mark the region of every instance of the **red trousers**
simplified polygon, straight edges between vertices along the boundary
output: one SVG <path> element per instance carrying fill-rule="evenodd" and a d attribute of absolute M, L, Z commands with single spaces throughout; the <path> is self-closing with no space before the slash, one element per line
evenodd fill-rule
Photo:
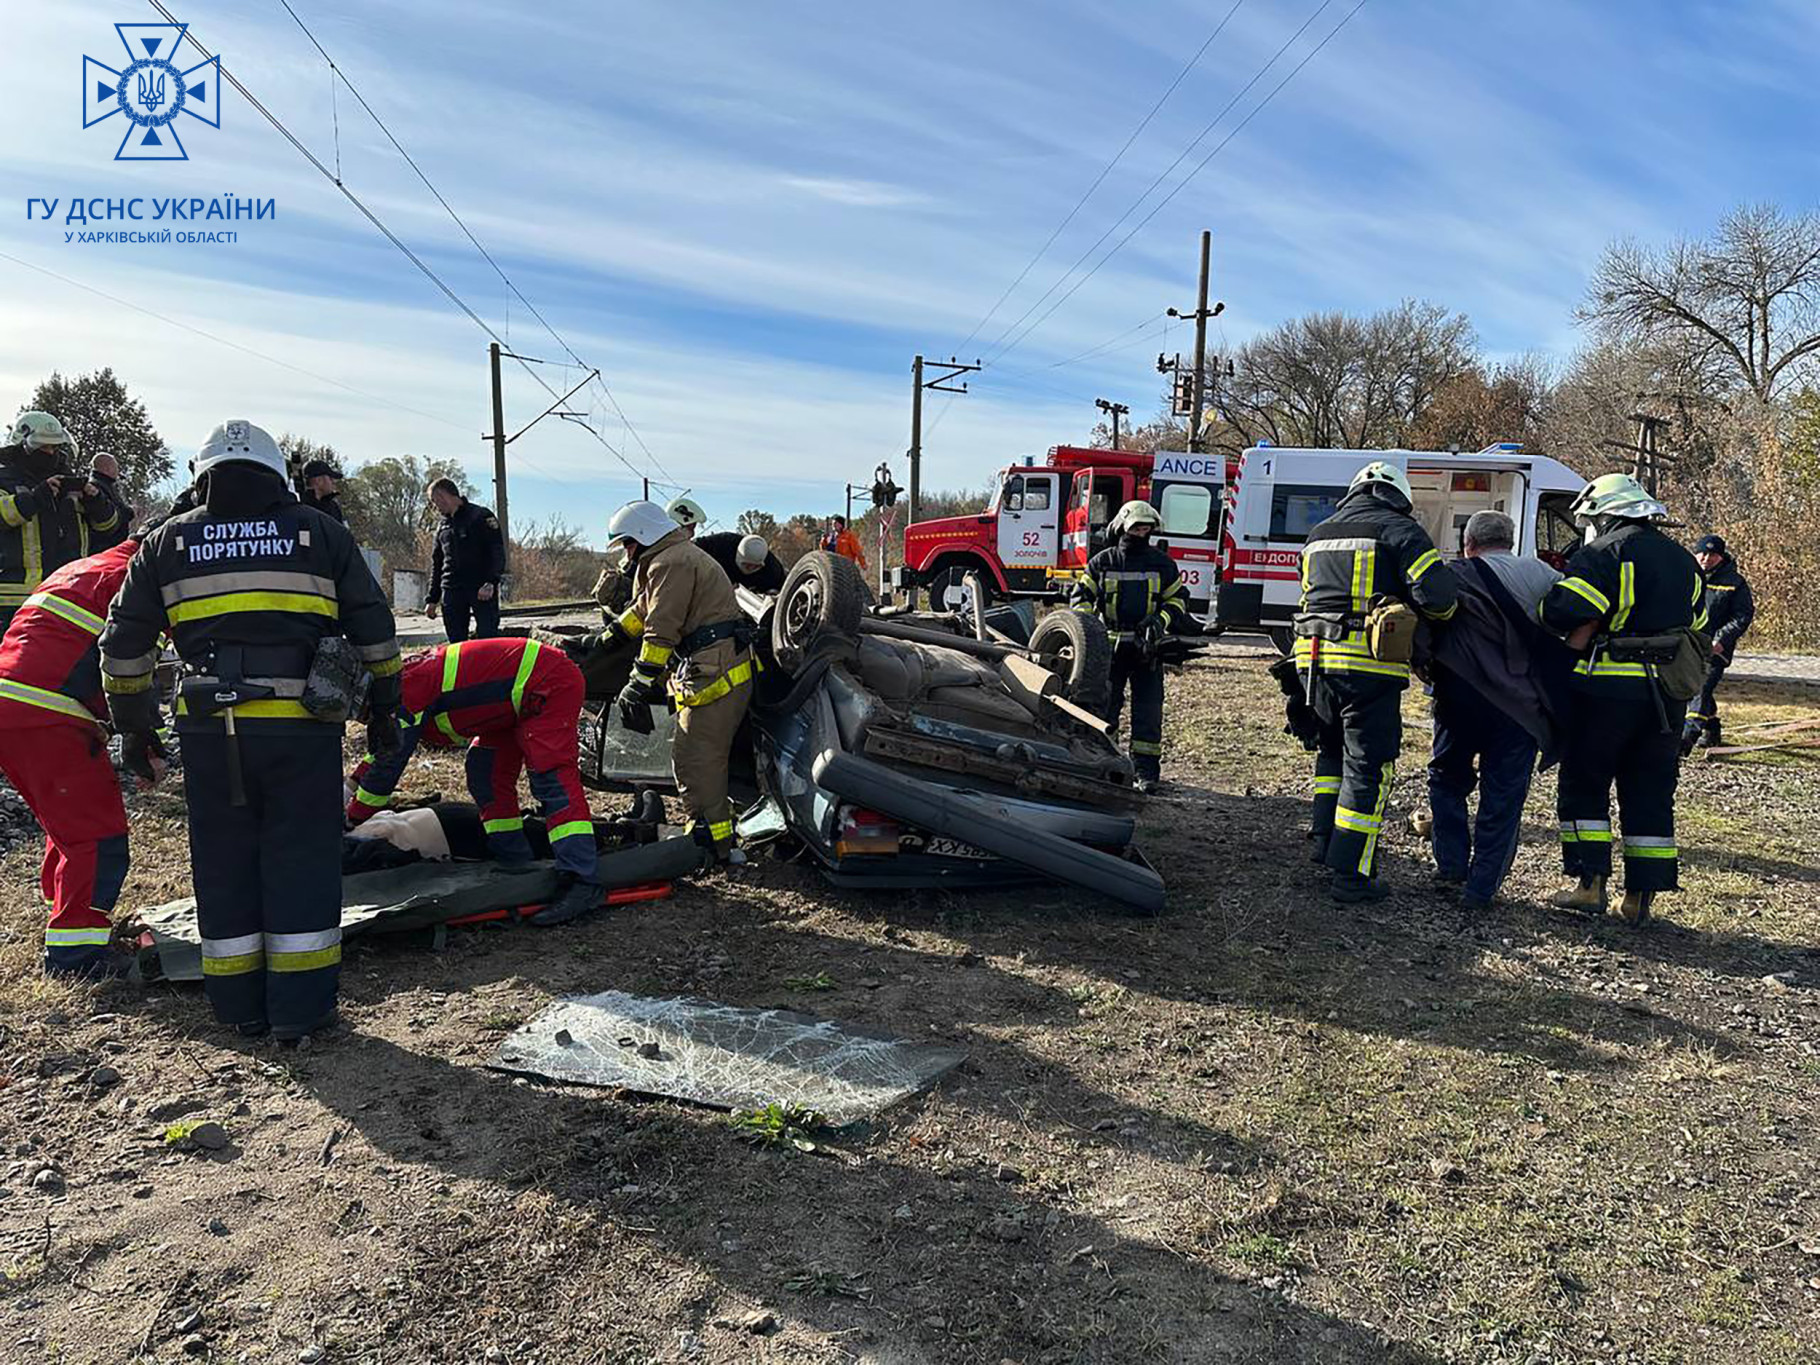
<path fill-rule="evenodd" d="M 590 883 L 596 877 L 597 863 L 590 809 L 579 776 L 579 738 L 576 724 L 586 688 L 578 669 L 556 670 L 541 685 L 526 691 L 516 725 L 477 733 L 466 754 L 465 767 L 470 793 L 478 804 L 491 851 L 503 862 L 527 861 L 532 854 L 524 833 L 517 788 L 520 771 L 528 771 L 531 791 L 541 807 L 556 867 Z"/>
<path fill-rule="evenodd" d="M 25 705 L 0 701 L 0 769 L 47 833 L 40 879 L 43 895 L 51 910 L 46 936 L 45 966 L 50 971 L 82 972 L 105 960 L 112 927 L 109 916 L 116 903 L 128 868 L 127 820 L 119 786 L 100 727 L 60 717 L 44 722 L 45 712 Z"/>

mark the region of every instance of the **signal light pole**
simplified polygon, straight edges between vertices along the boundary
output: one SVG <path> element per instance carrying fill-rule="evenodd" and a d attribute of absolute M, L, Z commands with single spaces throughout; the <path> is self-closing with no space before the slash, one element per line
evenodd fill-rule
<path fill-rule="evenodd" d="M 1178 318 L 1192 317 L 1195 323 L 1195 344 L 1190 417 L 1189 450 L 1197 453 L 1203 450 L 1202 424 L 1207 394 L 1205 378 L 1206 344 L 1206 322 L 1224 311 L 1224 302 L 1218 302 L 1210 310 L 1208 303 L 1210 276 L 1211 230 L 1203 230 L 1201 236 L 1197 304 L 1192 314 L 1184 314 L 1174 308 L 1167 309 L 1167 316 Z"/>
<path fill-rule="evenodd" d="M 971 364 L 960 362 L 952 357 L 946 362 L 930 361 L 918 353 L 913 360 L 913 402 L 910 446 L 908 451 L 909 469 L 909 522 L 914 523 L 920 515 L 922 436 L 922 396 L 925 390 L 964 395 L 969 389 L 964 381 L 959 387 L 948 387 L 947 383 L 962 374 L 977 372 L 983 367 L 978 360 Z M 929 369 L 941 371 L 932 378 L 924 378 Z"/>
<path fill-rule="evenodd" d="M 1113 402 L 1103 398 L 1095 399 L 1097 409 L 1109 414 L 1111 425 L 1111 450 L 1119 450 L 1120 422 L 1121 416 L 1129 414 L 1129 406 Z"/>

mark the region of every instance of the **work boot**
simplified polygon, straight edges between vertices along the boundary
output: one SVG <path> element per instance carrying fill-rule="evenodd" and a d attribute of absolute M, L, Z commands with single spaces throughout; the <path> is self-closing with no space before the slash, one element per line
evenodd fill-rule
<path fill-rule="evenodd" d="M 1648 891 L 1627 890 L 1621 904 L 1619 913 L 1624 922 L 1633 927 L 1641 927 L 1649 920 L 1654 892 Z"/>
<path fill-rule="evenodd" d="M 603 889 L 598 885 L 571 878 L 543 909 L 530 916 L 529 923 L 541 927 L 550 927 L 570 923 L 599 908 L 604 902 Z"/>
<path fill-rule="evenodd" d="M 1556 893 L 1550 900 L 1550 904 L 1558 908 L 1596 915 L 1604 912 L 1607 905 L 1606 878 L 1602 876 L 1582 876 L 1576 886 Z"/>
<path fill-rule="evenodd" d="M 1311 840 L 1310 853 L 1310 862 L 1316 866 L 1325 866 L 1329 843 L 1329 839 L 1319 837 L 1310 832 L 1307 837 Z"/>
<path fill-rule="evenodd" d="M 1685 758 L 1689 756 L 1702 737 L 1702 731 L 1698 725 L 1687 725 L 1681 734 L 1679 748 L 1681 757 Z"/>
<path fill-rule="evenodd" d="M 1382 881 L 1353 872 L 1335 872 L 1330 887 L 1330 895 L 1335 902 L 1343 904 L 1354 904 L 1381 901 L 1389 895 L 1389 889 Z"/>
<path fill-rule="evenodd" d="M 270 1038 L 281 1046 L 295 1046 L 315 1035 L 336 1027 L 340 1022 L 338 1010 L 332 1006 L 326 1013 L 310 1023 L 302 1025 L 287 1024 L 273 1025 L 270 1029 Z"/>
<path fill-rule="evenodd" d="M 1715 725 L 1704 730 L 1698 741 L 1698 746 L 1702 749 L 1716 747 L 1721 744 L 1721 732 L 1719 726 Z"/>

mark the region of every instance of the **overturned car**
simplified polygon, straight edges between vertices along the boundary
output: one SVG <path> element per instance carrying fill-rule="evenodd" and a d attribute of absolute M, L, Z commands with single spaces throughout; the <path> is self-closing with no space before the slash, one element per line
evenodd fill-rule
<path fill-rule="evenodd" d="M 1083 886 L 1144 912 L 1162 909 L 1163 883 L 1134 847 L 1139 796 L 1130 764 L 1095 713 L 1107 684 L 1112 649 L 1101 621 L 1081 614 L 1055 611 L 1034 623 L 1013 609 L 955 615 L 872 609 L 857 568 L 845 558 L 818 551 L 798 561 L 775 597 L 738 590 L 740 605 L 757 627 L 755 647 L 763 666 L 749 716 L 732 758 L 734 791 L 747 802 L 739 831 L 748 844 L 772 840 L 779 852 L 811 858 L 836 885 L 879 888 L 1003 886 L 1047 879 Z M 669 786 L 668 744 L 674 728 L 664 716 L 649 738 L 629 733 L 615 723 L 610 705 L 630 666 L 630 649 L 590 659 L 582 736 L 584 781 L 605 789 Z"/>

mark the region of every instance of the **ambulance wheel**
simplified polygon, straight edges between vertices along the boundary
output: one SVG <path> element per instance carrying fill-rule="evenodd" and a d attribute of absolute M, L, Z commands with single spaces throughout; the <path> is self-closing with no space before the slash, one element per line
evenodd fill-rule
<path fill-rule="evenodd" d="M 801 558 L 790 570 L 772 612 L 772 652 L 778 663 L 788 672 L 795 672 L 814 654 L 828 645 L 849 649 L 857 642 L 858 628 L 867 598 L 866 588 L 858 568 L 849 558 L 817 550 Z"/>
<path fill-rule="evenodd" d="M 1112 657 L 1112 644 L 1104 622 L 1099 617 L 1061 608 L 1041 617 L 1030 637 L 1029 648 L 1035 653 L 1038 662 L 1060 677 L 1067 699 L 1097 714 L 1106 703 Z"/>
<path fill-rule="evenodd" d="M 964 612 L 968 610 L 972 587 L 967 576 L 971 571 L 979 583 L 985 599 L 980 604 L 983 610 L 990 606 L 994 600 L 993 581 L 984 569 L 968 562 L 950 562 L 930 577 L 928 589 L 932 607 L 937 612 Z"/>
<path fill-rule="evenodd" d="M 1280 654 L 1287 656 L 1293 652 L 1295 639 L 1293 628 L 1286 626 L 1272 626 L 1267 629 L 1267 635 Z"/>

